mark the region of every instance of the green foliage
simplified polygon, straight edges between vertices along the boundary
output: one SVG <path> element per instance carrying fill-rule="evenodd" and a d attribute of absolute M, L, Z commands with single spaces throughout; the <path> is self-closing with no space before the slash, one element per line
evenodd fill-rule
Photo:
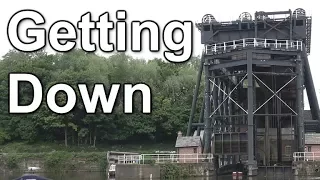
<path fill-rule="evenodd" d="M 62 152 L 69 152 L 78 153 L 78 156 L 84 156 L 89 155 L 92 153 L 105 153 L 105 155 L 107 151 L 118 151 L 125 152 L 129 151 L 132 152 L 151 153 L 155 153 L 155 151 L 161 150 L 170 151 L 175 150 L 171 143 L 143 144 L 144 143 L 139 144 L 135 143 L 135 144 L 116 145 L 100 144 L 96 147 L 93 147 L 89 145 L 71 145 L 66 147 L 61 143 L 34 143 L 30 144 L 25 142 L 15 142 L 13 143 L 9 143 L 0 146 L 0 153 L 19 154 L 34 154 L 49 153 L 57 151 Z"/>
<path fill-rule="evenodd" d="M 9 155 L 6 159 L 6 164 L 9 169 L 14 169 L 18 167 L 19 158 L 18 157 L 13 155 Z"/>
<path fill-rule="evenodd" d="M 106 169 L 108 165 L 107 156 L 103 155 L 102 155 L 97 162 L 99 162 L 99 166 L 101 171 L 104 172 Z"/>
<path fill-rule="evenodd" d="M 154 164 L 156 164 L 156 160 L 149 159 L 145 159 L 147 160 L 144 160 L 144 164 L 156 165 Z"/>
<path fill-rule="evenodd" d="M 58 152 L 48 153 L 45 159 L 45 168 L 47 169 L 56 170 L 60 170 L 65 169 L 66 162 L 70 161 L 70 160 L 72 156 L 70 153 L 60 152 Z"/>
<path fill-rule="evenodd" d="M 10 134 L 9 136 L 8 132 L 4 131 L 6 130 L 0 129 L 0 145 L 5 143 L 6 141 L 10 140 Z"/>
<path fill-rule="evenodd" d="M 25 53 L 13 51 L 8 52 L 0 63 L 0 143 L 23 141 L 31 143 L 38 142 L 54 142 L 65 141 L 65 146 L 76 145 L 90 145 L 94 147 L 99 144 L 111 143 L 116 144 L 139 141 L 139 143 L 148 142 L 158 143 L 166 140 L 174 141 L 177 132 L 186 130 L 192 100 L 193 92 L 196 81 L 199 58 L 192 58 L 188 63 L 180 64 L 169 63 L 159 59 L 155 59 L 147 61 L 142 59 L 135 59 L 123 53 L 117 53 L 107 58 L 99 56 L 93 53 L 86 53 L 80 50 L 75 50 L 67 53 L 50 55 L 42 51 L 31 53 Z M 8 76 L 9 72 L 29 72 L 35 74 L 42 83 L 45 95 L 48 89 L 56 83 L 67 83 L 76 89 L 77 97 L 76 107 L 66 115 L 58 115 L 51 112 L 47 106 L 45 97 L 41 106 L 36 112 L 26 115 L 8 115 L 8 100 L 9 96 L 8 83 Z M 152 113 L 148 115 L 141 113 L 142 105 L 140 92 L 135 94 L 134 101 L 134 114 L 123 114 L 123 89 L 120 89 L 112 114 L 104 114 L 100 104 L 97 109 L 96 114 L 87 115 L 77 86 L 78 82 L 87 84 L 89 93 L 92 93 L 94 84 L 100 83 L 105 85 L 106 92 L 108 96 L 112 83 L 148 83 L 152 92 Z M 30 104 L 33 98 L 33 87 L 27 83 L 21 83 L 19 90 L 20 95 L 19 104 Z M 64 93 L 58 93 L 56 102 L 61 105 L 65 104 L 67 99 Z M 49 163 L 56 163 L 57 159 L 52 159 Z M 201 99 L 198 103 L 202 103 Z"/>
<path fill-rule="evenodd" d="M 179 164 L 168 163 L 166 164 L 162 164 L 161 167 L 161 177 L 163 177 L 163 179 L 175 179 L 183 177 L 185 177 L 189 176 L 188 171 L 188 170 L 181 166 L 179 166 Z"/>
<path fill-rule="evenodd" d="M 54 171 L 60 172 L 63 171 L 70 171 L 74 170 L 81 169 L 83 164 L 80 162 L 85 162 L 87 166 L 94 165 L 99 167 L 101 171 L 105 171 L 107 166 L 106 153 L 104 152 L 76 152 L 56 151 L 53 152 L 39 153 L 8 153 L 2 154 L 0 161 L 0 166 L 5 165 L 6 168 L 13 170 L 26 170 L 24 169 L 20 169 L 27 160 L 39 160 L 44 163 L 45 168 L 47 172 Z"/>

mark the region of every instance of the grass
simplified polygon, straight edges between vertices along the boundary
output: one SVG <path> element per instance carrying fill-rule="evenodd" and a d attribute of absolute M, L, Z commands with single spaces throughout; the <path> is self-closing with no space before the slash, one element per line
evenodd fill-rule
<path fill-rule="evenodd" d="M 96 152 L 119 151 L 124 151 L 144 153 L 155 153 L 155 151 L 171 151 L 175 150 L 174 143 L 168 143 L 146 144 L 137 144 L 115 145 L 110 145 L 104 144 L 96 146 L 98 147 L 94 147 L 87 145 L 70 145 L 67 147 L 62 143 L 35 143 L 31 144 L 24 142 L 15 142 L 13 143 L 9 143 L 4 145 L 0 145 L 0 153 L 44 153 L 57 151 L 70 152 Z"/>
<path fill-rule="evenodd" d="M 73 170 L 80 169 L 78 168 L 83 166 L 79 160 L 86 162 L 87 166 L 96 165 L 100 168 L 104 172 L 107 166 L 106 153 L 108 151 L 125 151 L 143 153 L 155 153 L 155 151 L 170 151 L 175 150 L 174 143 L 143 144 L 135 144 L 115 145 L 99 144 L 96 148 L 88 145 L 83 145 L 79 146 L 75 145 L 70 145 L 67 147 L 65 147 L 64 143 L 43 143 L 45 142 L 31 144 L 26 142 L 15 142 L 13 143 L 8 143 L 0 146 L 0 154 L 5 153 L 0 160 L 0 169 L 5 167 L 9 169 L 18 169 L 22 163 L 29 159 L 30 160 L 40 160 L 44 162 L 44 166 L 50 171 Z"/>

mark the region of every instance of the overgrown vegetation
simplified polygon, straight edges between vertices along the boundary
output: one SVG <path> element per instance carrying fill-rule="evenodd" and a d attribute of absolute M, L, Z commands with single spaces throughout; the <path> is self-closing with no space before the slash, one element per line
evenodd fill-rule
<path fill-rule="evenodd" d="M 178 164 L 170 163 L 166 163 L 168 164 L 162 164 L 161 167 L 161 177 L 163 177 L 165 179 L 173 179 L 187 177 L 189 176 L 189 174 L 188 170 L 184 168 Z"/>
<path fill-rule="evenodd" d="M 57 152 L 45 153 L 16 153 L 2 154 L 2 162 L 1 166 L 10 169 L 15 170 L 19 170 L 21 163 L 22 163 L 28 160 L 39 160 L 43 163 L 45 168 L 47 172 L 54 171 L 67 171 L 80 169 L 80 166 L 84 164 L 79 162 L 84 162 L 88 167 L 92 164 L 99 166 L 101 171 L 105 171 L 107 165 L 106 156 L 106 152 L 73 152 L 55 151 Z"/>
<path fill-rule="evenodd" d="M 67 152 L 96 152 L 119 151 L 126 151 L 146 153 L 154 153 L 159 150 L 165 150 L 170 151 L 175 150 L 174 146 L 174 142 L 164 143 L 150 144 L 146 144 L 142 143 L 118 145 L 100 144 L 98 146 L 94 147 L 87 145 L 72 145 L 72 144 L 67 147 L 65 147 L 63 143 L 43 143 L 45 142 L 37 143 L 15 142 L 13 143 L 8 143 L 4 145 L 0 145 L 0 153 L 41 153 L 48 153 L 56 151 Z"/>
<path fill-rule="evenodd" d="M 13 51 L 8 52 L 0 63 L 0 144 L 22 141 L 30 143 L 41 142 L 47 142 L 56 143 L 64 140 L 64 146 L 76 146 L 89 145 L 95 147 L 102 145 L 109 144 L 110 146 L 124 144 L 153 143 L 168 141 L 174 142 L 178 130 L 186 130 L 192 99 L 199 59 L 194 57 L 187 63 L 179 64 L 169 63 L 160 59 L 149 60 L 135 59 L 123 53 L 114 54 L 108 58 L 102 57 L 92 53 L 86 53 L 80 50 L 75 50 L 67 53 L 50 55 L 42 51 L 31 53 L 25 53 Z M 35 74 L 41 81 L 45 95 L 49 87 L 57 83 L 66 83 L 73 86 L 77 91 L 77 105 L 70 113 L 63 115 L 56 115 L 48 109 L 45 97 L 40 108 L 35 113 L 24 115 L 16 115 L 8 114 L 8 104 L 9 92 L 8 75 L 12 72 L 26 72 Z M 137 92 L 134 101 L 134 114 L 123 114 L 123 92 L 121 88 L 112 114 L 103 114 L 99 104 L 95 114 L 87 115 L 76 85 L 80 83 L 86 83 L 91 93 L 95 83 L 101 83 L 105 85 L 107 96 L 112 83 L 138 83 L 143 82 L 150 86 L 152 93 L 152 114 L 141 114 L 141 95 Z M 30 104 L 33 98 L 33 87 L 28 83 L 21 83 L 19 90 L 20 95 L 19 104 Z M 65 93 L 57 94 L 57 103 L 61 105 L 66 103 Z M 44 146 L 25 150 L 38 152 L 49 151 Z M 12 150 L 19 152 L 25 151 L 17 144 Z M 2 152 L 5 148 L 0 146 Z M 198 103 L 203 102 L 199 99 Z"/>

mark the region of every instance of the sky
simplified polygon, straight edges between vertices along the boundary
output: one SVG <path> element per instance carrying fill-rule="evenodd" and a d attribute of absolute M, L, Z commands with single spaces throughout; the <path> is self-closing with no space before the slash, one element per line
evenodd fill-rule
<path fill-rule="evenodd" d="M 320 81 L 316 81 L 320 78 L 320 71 L 316 68 L 320 66 L 320 59 L 317 58 L 317 49 L 320 49 L 320 44 L 316 41 L 320 40 L 320 34 L 314 32 L 320 32 L 320 12 L 316 7 L 316 0 L 270 0 L 266 1 L 248 0 L 244 1 L 234 0 L 223 1 L 205 0 L 190 1 L 176 0 L 163 0 L 159 1 L 141 0 L 92 0 L 88 1 L 82 0 L 73 1 L 61 0 L 53 0 L 49 1 L 37 0 L 10 0 L 1 4 L 0 19 L 0 57 L 6 54 L 9 50 L 14 48 L 10 44 L 7 35 L 7 27 L 10 17 L 18 11 L 25 9 L 31 9 L 36 10 L 44 16 L 46 23 L 43 27 L 47 29 L 55 22 L 59 20 L 66 20 L 73 23 L 76 27 L 77 22 L 81 19 L 81 16 L 87 12 L 91 12 L 93 20 L 98 20 L 99 16 L 106 12 L 109 12 L 111 21 L 116 22 L 116 10 L 127 10 L 127 16 L 126 21 L 129 25 L 133 20 L 152 20 L 158 23 L 161 33 L 165 25 L 172 20 L 179 20 L 183 21 L 187 20 L 195 22 L 200 22 L 204 14 L 211 14 L 219 21 L 228 21 L 237 19 L 242 12 L 248 12 L 253 16 L 255 11 L 280 11 L 299 8 L 306 10 L 307 15 L 312 16 L 313 20 L 312 29 L 311 52 L 309 59 L 314 82 L 318 97 L 320 97 Z M 148 51 L 148 39 L 145 34 L 143 42 L 143 51 L 139 53 L 127 52 L 134 57 L 149 59 L 156 57 L 163 58 L 162 50 L 166 50 L 161 39 L 160 44 L 160 52 L 156 53 Z M 194 27 L 193 41 L 194 43 L 193 55 L 200 55 L 203 47 L 200 42 L 200 32 Z M 93 42 L 98 42 L 97 34 L 93 34 Z M 111 53 L 103 53 L 98 51 L 97 53 L 104 56 L 109 56 Z M 55 52 L 49 46 L 45 49 L 51 53 Z M 306 96 L 305 98 L 305 108 L 309 109 Z M 111 34 L 111 41 L 114 37 L 114 34 Z M 28 23 L 23 24 L 27 27 Z"/>

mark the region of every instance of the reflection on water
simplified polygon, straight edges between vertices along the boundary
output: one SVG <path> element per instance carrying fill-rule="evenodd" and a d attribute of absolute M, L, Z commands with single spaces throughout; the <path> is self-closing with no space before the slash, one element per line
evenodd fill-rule
<path fill-rule="evenodd" d="M 97 172 L 70 172 L 66 173 L 38 173 L 36 174 L 53 180 L 107 180 L 106 173 L 104 172 L 101 173 Z M 23 173 L 13 173 L 15 174 L 0 175 L 0 179 L 3 180 L 12 180 L 19 177 L 23 175 Z"/>
<path fill-rule="evenodd" d="M 49 178 L 53 180 L 108 180 L 107 175 L 106 177 L 106 173 L 102 172 L 103 173 L 95 172 L 70 172 L 68 173 L 57 174 L 55 173 L 41 173 L 37 174 L 48 178 Z M 273 175 L 275 176 L 270 176 L 266 177 L 262 176 L 252 177 L 244 177 L 240 180 L 320 180 L 320 177 L 292 177 L 294 176 L 289 177 L 285 177 L 281 175 Z M 222 177 L 217 177 L 197 178 L 183 178 L 183 180 L 234 180 L 232 176 L 224 176 Z M 21 176 L 23 174 L 17 173 L 15 174 L 4 174 L 0 175 L 0 179 L 3 180 L 12 180 Z M 109 180 L 129 180 L 127 179 L 111 179 L 111 177 Z M 157 179 L 152 179 L 155 180 Z"/>

